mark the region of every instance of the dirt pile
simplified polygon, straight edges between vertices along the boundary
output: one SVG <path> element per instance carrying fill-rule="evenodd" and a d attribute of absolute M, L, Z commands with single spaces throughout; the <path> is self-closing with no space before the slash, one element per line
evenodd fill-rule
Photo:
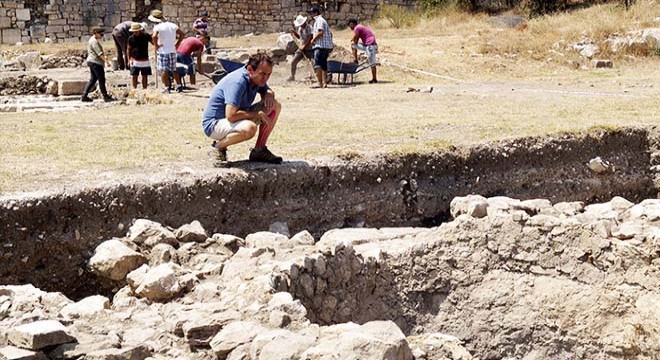
<path fill-rule="evenodd" d="M 586 206 L 581 201 L 552 204 L 546 200 L 523 201 L 502 197 L 469 196 L 452 200 L 452 212 L 457 219 L 436 228 L 335 229 L 324 234 L 318 242 L 306 230 L 291 237 L 263 231 L 243 238 L 220 234 L 209 237 L 198 221 L 173 229 L 147 220 L 136 221 L 125 238 L 108 240 L 97 248 L 88 266 L 100 277 L 117 288 L 112 299 L 94 295 L 76 303 L 57 293 L 46 293 L 29 286 L 0 286 L 0 339 L 0 352 L 19 349 L 59 359 L 96 358 L 112 354 L 129 358 L 252 359 L 264 358 L 291 359 L 353 358 L 388 359 L 491 359 L 531 357 L 561 359 L 652 359 L 660 350 L 658 291 L 660 275 L 660 200 L 646 200 L 636 205 L 622 198 Z"/>

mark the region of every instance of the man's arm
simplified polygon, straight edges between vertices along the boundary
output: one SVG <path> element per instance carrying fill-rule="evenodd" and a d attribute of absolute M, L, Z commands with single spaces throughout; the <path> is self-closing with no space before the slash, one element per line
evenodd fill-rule
<path fill-rule="evenodd" d="M 156 31 L 155 30 L 152 36 L 152 42 L 154 46 L 156 54 L 158 51 L 159 46 L 158 41 L 158 32 Z"/>
<path fill-rule="evenodd" d="M 202 56 L 203 48 L 201 51 L 197 52 L 196 59 L 196 69 L 198 73 L 203 74 L 201 63 L 202 61 Z"/>
<path fill-rule="evenodd" d="M 234 105 L 226 104 L 225 116 L 228 121 L 233 123 L 234 122 L 242 120 L 258 120 L 267 121 L 267 116 L 263 111 L 253 112 L 242 110 Z"/>
<path fill-rule="evenodd" d="M 359 39 L 359 35 L 357 33 L 353 32 L 354 35 L 353 36 L 351 40 L 351 45 L 356 44 L 357 44 Z"/>
<path fill-rule="evenodd" d="M 319 29 L 315 36 L 312 38 L 311 43 L 315 43 L 318 39 L 322 38 L 323 34 L 323 29 Z"/>
<path fill-rule="evenodd" d="M 177 37 L 177 41 L 175 45 L 175 48 L 178 48 L 181 42 L 184 38 L 185 37 L 185 33 L 179 28 L 177 28 L 177 33 L 176 31 Z"/>

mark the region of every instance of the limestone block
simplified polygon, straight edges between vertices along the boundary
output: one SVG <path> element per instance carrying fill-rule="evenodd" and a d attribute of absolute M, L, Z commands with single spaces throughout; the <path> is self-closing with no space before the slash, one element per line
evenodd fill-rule
<path fill-rule="evenodd" d="M 29 34 L 34 38 L 44 38 L 46 35 L 46 26 L 44 25 L 33 25 L 29 27 Z"/>
<path fill-rule="evenodd" d="M 41 352 L 36 352 L 23 349 L 12 346 L 7 346 L 0 348 L 0 359 L 5 360 L 45 360 L 48 358 Z"/>
<path fill-rule="evenodd" d="M 89 265 L 92 270 L 102 276 L 114 280 L 122 280 L 130 272 L 146 262 L 147 260 L 143 255 L 134 251 L 117 239 L 113 239 L 102 243 L 96 248 L 94 256 L 90 260 Z"/>
<path fill-rule="evenodd" d="M 9 17 L 1 16 L 0 17 L 0 29 L 10 28 L 11 26 L 11 20 Z"/>
<path fill-rule="evenodd" d="M 87 80 L 59 80 L 58 83 L 58 95 L 62 96 L 67 95 L 81 95 L 87 83 Z"/>
<path fill-rule="evenodd" d="M 300 359 L 308 360 L 325 358 L 354 359 L 385 359 L 412 360 L 413 356 L 405 337 L 401 330 L 392 321 L 373 321 L 360 326 L 351 323 L 336 325 L 323 329 L 318 345 L 308 349 L 301 355 Z"/>
<path fill-rule="evenodd" d="M 210 342 L 215 335 L 228 323 L 240 320 L 241 316 L 239 312 L 233 310 L 229 310 L 218 313 L 215 313 L 205 317 L 192 319 L 192 321 L 187 321 L 183 324 L 182 328 L 185 338 L 189 345 L 196 347 L 208 347 Z"/>
<path fill-rule="evenodd" d="M 286 359 L 298 359 L 305 350 L 315 345 L 315 337 L 307 335 L 298 334 L 287 330 L 278 329 L 265 332 L 257 335 L 251 344 L 250 349 L 251 358 L 256 359 L 285 360 Z"/>
<path fill-rule="evenodd" d="M 18 62 L 26 69 L 38 69 L 42 62 L 40 53 L 36 51 L 31 51 L 33 52 L 28 52 L 18 56 L 14 60 Z"/>
<path fill-rule="evenodd" d="M 297 51 L 298 47 L 292 35 L 287 33 L 288 34 L 283 34 L 278 37 L 277 42 L 277 47 L 285 50 L 285 53 L 288 55 L 294 54 Z"/>
<path fill-rule="evenodd" d="M 290 240 L 287 236 L 280 234 L 269 232 L 261 231 L 263 232 L 258 232 L 248 235 L 245 240 L 247 246 L 251 247 L 260 248 L 275 248 L 286 247 L 285 244 Z"/>
<path fill-rule="evenodd" d="M 224 358 L 234 349 L 244 344 L 251 342 L 258 334 L 262 333 L 267 330 L 258 323 L 245 321 L 241 321 L 237 322 L 233 322 L 226 326 L 211 340 L 210 345 L 212 349 L 219 358 Z"/>
<path fill-rule="evenodd" d="M 175 230 L 174 234 L 179 241 L 186 242 L 204 242 L 208 237 L 205 230 L 199 221 L 196 220 L 191 223 L 183 225 L 176 230 Z"/>
<path fill-rule="evenodd" d="M 127 347 L 119 349 L 115 348 L 100 350 L 91 352 L 85 355 L 84 358 L 86 360 L 99 360 L 116 359 L 139 360 L 143 360 L 148 358 L 152 355 L 147 345 L 140 345 L 136 347 Z"/>
<path fill-rule="evenodd" d="M 5 30 L 1 30 L 2 36 L 1 43 L 4 44 L 16 44 L 16 43 L 21 41 L 21 33 L 20 29 L 3 29 Z"/>
<path fill-rule="evenodd" d="M 68 334 L 66 327 L 56 320 L 43 320 L 19 326 L 11 330 L 8 335 L 8 339 L 11 344 L 27 349 L 36 350 L 54 345 L 58 345 L 75 341 L 76 339 Z"/>
<path fill-rule="evenodd" d="M 173 232 L 156 222 L 145 219 L 137 219 L 129 230 L 129 239 L 136 244 L 141 245 L 143 244 L 149 247 L 152 247 L 161 243 L 169 244 L 175 247 L 178 247 L 176 236 Z"/>
<path fill-rule="evenodd" d="M 174 267 L 175 265 L 171 263 L 162 264 L 151 269 L 145 274 L 140 284 L 135 290 L 136 295 L 154 301 L 163 301 L 171 299 L 178 295 L 182 289 L 182 287 L 178 281 Z"/>
<path fill-rule="evenodd" d="M 110 301 L 107 297 L 99 295 L 90 296 L 79 301 L 66 306 L 60 311 L 60 315 L 66 318 L 74 319 L 93 316 L 105 310 L 110 308 Z"/>
<path fill-rule="evenodd" d="M 29 21 L 31 18 L 30 13 L 30 9 L 28 8 L 24 8 L 26 9 L 16 9 L 16 17 L 18 21 Z"/>

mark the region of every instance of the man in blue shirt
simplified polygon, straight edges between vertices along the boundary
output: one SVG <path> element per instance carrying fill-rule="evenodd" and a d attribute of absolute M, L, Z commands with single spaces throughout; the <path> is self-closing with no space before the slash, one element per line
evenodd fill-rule
<path fill-rule="evenodd" d="M 227 166 L 227 147 L 251 139 L 259 131 L 255 147 L 250 151 L 249 160 L 277 164 L 282 163 L 282 157 L 274 155 L 266 146 L 268 138 L 276 123 L 281 110 L 281 104 L 275 100 L 274 92 L 268 87 L 267 82 L 272 73 L 273 60 L 265 54 L 257 54 L 250 57 L 245 67 L 234 71 L 227 75 L 216 85 L 210 97 L 202 119 L 202 126 L 206 135 L 215 140 L 212 145 L 211 155 L 216 161 L 216 166 Z M 253 104 L 257 94 L 260 94 L 261 101 Z"/>

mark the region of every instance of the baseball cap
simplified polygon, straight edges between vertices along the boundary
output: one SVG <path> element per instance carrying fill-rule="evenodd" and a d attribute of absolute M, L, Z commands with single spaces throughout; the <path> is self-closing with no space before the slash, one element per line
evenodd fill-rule
<path fill-rule="evenodd" d="M 320 13 L 320 11 L 318 7 L 319 6 L 314 5 L 312 6 L 311 6 L 309 10 L 306 12 L 311 13 Z"/>

